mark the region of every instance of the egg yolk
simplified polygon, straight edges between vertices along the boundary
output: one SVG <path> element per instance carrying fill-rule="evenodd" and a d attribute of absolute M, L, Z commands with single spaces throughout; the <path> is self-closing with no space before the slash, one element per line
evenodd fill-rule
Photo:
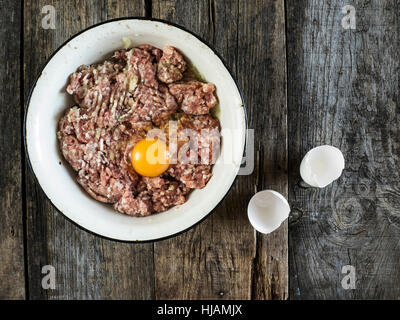
<path fill-rule="evenodd" d="M 155 139 L 143 139 L 136 144 L 132 151 L 131 158 L 132 165 L 135 171 L 139 174 L 143 176 L 150 177 L 155 177 L 160 175 L 168 169 L 169 165 L 168 152 L 167 147 L 165 143 L 159 140 Z"/>

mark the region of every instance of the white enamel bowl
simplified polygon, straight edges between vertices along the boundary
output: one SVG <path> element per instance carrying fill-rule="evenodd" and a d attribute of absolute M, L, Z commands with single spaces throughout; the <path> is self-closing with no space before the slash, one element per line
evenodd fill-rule
<path fill-rule="evenodd" d="M 102 23 L 89 28 L 74 36 L 60 47 L 51 57 L 37 79 L 28 98 L 25 115 L 25 143 L 31 167 L 40 185 L 53 205 L 68 218 L 85 229 L 94 233 L 108 238 L 125 241 L 150 241 L 168 237 L 186 230 L 205 218 L 227 194 L 239 170 L 245 145 L 246 120 L 244 105 L 239 88 L 229 71 L 216 53 L 198 37 L 180 27 L 163 21 L 134 18 L 123 18 Z M 91 198 L 76 182 L 74 173 L 62 158 L 56 137 L 57 123 L 66 108 L 73 104 L 72 99 L 65 91 L 68 76 L 83 64 L 90 64 L 102 61 L 116 50 L 123 47 L 123 37 L 129 38 L 133 46 L 145 43 L 161 48 L 169 44 L 179 49 L 198 69 L 208 81 L 216 85 L 220 106 L 220 119 L 222 130 L 233 129 L 235 135 L 233 143 L 223 135 L 221 152 L 229 155 L 230 160 L 218 161 L 213 167 L 213 176 L 204 189 L 192 191 L 187 202 L 162 213 L 140 218 L 119 214 L 109 205 L 103 204 Z"/>

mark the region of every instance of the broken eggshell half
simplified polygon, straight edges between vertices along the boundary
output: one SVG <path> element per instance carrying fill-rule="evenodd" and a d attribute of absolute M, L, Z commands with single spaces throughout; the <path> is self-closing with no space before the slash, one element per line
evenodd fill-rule
<path fill-rule="evenodd" d="M 290 207 L 287 201 L 284 196 L 277 192 L 272 190 L 264 190 L 255 194 L 251 199 L 248 206 L 248 217 L 250 222 L 255 229 L 260 232 L 266 234 L 270 233 L 278 228 L 282 223 L 282 222 L 288 218 L 290 211 Z"/>
<path fill-rule="evenodd" d="M 317 187 L 321 188 L 325 187 L 340 177 L 345 165 L 345 161 L 342 152 L 338 148 L 328 145 L 324 145 L 312 149 L 305 155 L 300 165 L 300 174 L 304 182 L 313 187 Z"/>

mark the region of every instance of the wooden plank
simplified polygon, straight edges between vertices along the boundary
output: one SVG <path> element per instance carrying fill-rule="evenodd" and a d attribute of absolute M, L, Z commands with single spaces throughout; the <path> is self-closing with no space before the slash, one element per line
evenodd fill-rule
<path fill-rule="evenodd" d="M 334 0 L 327 2 L 315 0 L 302 1 L 288 0 L 287 4 L 288 44 L 288 83 L 289 165 L 290 203 L 304 216 L 290 224 L 290 298 L 298 299 L 398 299 L 400 295 L 400 247 L 399 243 L 400 199 L 399 105 L 400 13 L 398 1 L 390 0 L 350 1 L 356 11 L 356 30 L 344 29 L 341 23 L 344 14 L 340 11 L 349 1 Z M 297 184 L 300 179 L 298 170 L 301 159 L 309 149 L 321 144 L 333 144 L 343 151 L 346 161 L 346 169 L 340 179 L 324 189 L 302 188 Z M 356 276 L 356 289 L 345 290 L 340 283 L 345 275 L 340 272 L 345 265 L 354 265 Z"/>
<path fill-rule="evenodd" d="M 21 15 L 21 3 L 17 1 L 4 1 L 0 7 L 0 37 L 2 45 L 0 49 L 0 58 L 3 63 L 3 68 L 0 74 L 0 99 L 1 103 L 0 114 L 0 161 L 1 165 L 0 176 L 0 196 L 1 212 L 0 235 L 0 299 L 25 299 L 25 290 L 23 228 L 23 210 L 22 205 L 23 193 L 22 189 L 21 130 L 20 63 L 20 37 Z"/>
<path fill-rule="evenodd" d="M 157 299 L 249 299 L 251 295 L 251 269 L 255 246 L 254 232 L 249 225 L 245 214 L 246 198 L 243 193 L 248 179 L 237 183 L 221 206 L 204 222 L 190 231 L 178 237 L 155 244 L 155 290 Z M 192 1 L 188 2 L 172 1 L 153 1 L 153 17 L 164 18 L 182 25 L 195 32 L 206 40 L 216 45 L 216 49 L 226 58 L 229 65 L 232 69 L 236 69 L 238 7 L 236 2 Z M 222 24 L 226 19 L 230 21 L 229 29 Z"/>
<path fill-rule="evenodd" d="M 27 226 L 30 299 L 149 299 L 154 296 L 153 273 L 153 244 L 128 244 L 109 241 L 85 232 L 68 221 L 52 207 L 38 185 L 34 181 L 32 175 L 28 170 L 26 179 L 27 191 Z M 95 23 L 120 16 L 137 15 L 145 15 L 144 1 L 47 1 L 39 1 L 25 1 L 24 16 L 24 78 L 25 94 L 27 94 L 40 67 L 51 53 L 63 42 L 75 33 Z M 45 265 L 55 266 L 56 276 L 56 290 L 43 290 L 41 286 L 41 268 Z M 41 29 L 41 20 L 44 16 L 41 12 L 43 5 L 53 5 L 56 10 L 56 30 Z"/>
<path fill-rule="evenodd" d="M 252 187 L 247 192 L 250 197 L 252 192 L 270 189 L 280 192 L 287 198 L 288 188 L 287 159 L 287 113 L 286 90 L 285 6 L 283 1 L 240 1 L 239 33 L 238 37 L 240 41 L 238 63 L 238 70 L 239 80 L 243 87 L 249 112 L 250 128 L 255 128 L 255 145 L 257 164 L 253 179 Z M 270 235 L 257 234 L 257 251 L 254 263 L 253 286 L 253 299 L 288 299 L 288 226 L 286 221 L 281 227 Z"/>
<path fill-rule="evenodd" d="M 277 11 L 268 11 L 274 8 L 273 1 L 253 2 L 252 7 L 244 1 L 196 1 L 182 3 L 178 1 L 153 1 L 153 16 L 170 20 L 186 27 L 195 32 L 214 45 L 219 53 L 223 56 L 232 70 L 239 75 L 239 82 L 244 92 L 250 119 L 250 127 L 257 130 L 256 146 L 263 145 L 270 153 L 262 157 L 257 157 L 256 170 L 251 176 L 240 176 L 228 196 L 214 214 L 199 226 L 179 237 L 155 244 L 155 285 L 156 297 L 162 299 L 246 299 L 255 298 L 285 298 L 287 294 L 287 235 L 284 225 L 280 231 L 271 237 L 259 237 L 258 253 L 256 256 L 256 235 L 248 222 L 246 212 L 247 204 L 253 193 L 261 188 L 272 185 L 284 194 L 288 176 L 273 173 L 274 168 L 267 162 L 270 156 L 278 160 L 284 173 L 286 166 L 286 141 L 285 131 L 286 113 L 285 91 L 281 91 L 281 86 L 285 87 L 284 69 L 285 59 L 283 43 L 284 38 L 275 42 L 271 47 L 267 46 L 267 41 L 278 37 L 276 26 L 283 23 L 283 1 L 276 4 Z M 255 72 L 256 64 L 269 58 L 279 63 L 276 68 L 271 65 L 269 75 L 271 82 L 266 83 L 264 67 Z M 275 126 L 283 125 L 275 138 L 281 144 L 282 150 L 269 145 L 276 142 L 265 138 L 269 129 Z M 278 123 L 271 122 L 267 125 L 262 120 L 268 115 L 278 117 Z M 265 113 L 264 107 L 266 102 L 279 104 Z M 271 23 L 267 29 L 262 24 L 271 18 L 276 24 Z M 277 262 L 270 263 L 271 257 L 275 257 Z M 280 278 L 270 279 L 279 273 Z M 258 266 L 253 272 L 253 263 Z M 270 183 L 266 185 L 265 180 L 269 179 Z M 254 284 L 256 289 L 252 289 L 252 280 Z M 283 155 L 279 154 L 283 149 Z"/>

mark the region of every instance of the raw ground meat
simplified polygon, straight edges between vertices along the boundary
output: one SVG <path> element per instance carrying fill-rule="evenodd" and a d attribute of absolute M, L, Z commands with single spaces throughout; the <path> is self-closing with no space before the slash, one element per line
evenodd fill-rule
<path fill-rule="evenodd" d="M 139 85 L 136 89 L 134 95 L 138 102 L 138 105 L 135 111 L 138 116 L 138 119 L 143 120 L 152 121 L 158 125 L 162 119 L 168 118 L 168 116 L 176 111 L 177 107 L 176 102 L 174 98 L 169 92 L 168 88 L 164 85 L 160 85 L 158 89 L 154 89 L 143 85 Z"/>
<path fill-rule="evenodd" d="M 76 105 L 67 109 L 64 115 L 60 120 L 57 134 L 61 151 L 65 159 L 77 173 L 77 181 L 89 195 L 99 201 L 112 204 L 117 211 L 133 216 L 144 216 L 167 210 L 173 206 L 183 204 L 192 189 L 205 187 L 212 175 L 212 165 L 219 152 L 220 143 L 219 139 L 220 125 L 218 120 L 209 114 L 209 110 L 217 104 L 214 85 L 191 80 L 185 82 L 186 63 L 182 56 L 175 48 L 168 46 L 161 50 L 150 45 L 146 44 L 128 50 L 117 50 L 110 59 L 99 64 L 88 66 L 82 65 L 70 76 L 66 91 L 74 97 Z M 168 134 L 168 120 L 177 120 L 178 132 L 178 149 L 183 157 L 188 153 L 194 163 L 171 163 L 169 169 L 160 176 L 152 178 L 139 176 L 131 166 L 131 152 L 135 145 L 151 131 L 157 128 Z M 199 147 L 198 151 L 185 151 L 184 144 L 193 143 L 188 137 L 185 130 L 191 130 Z"/>
<path fill-rule="evenodd" d="M 170 84 L 169 89 L 171 93 L 176 99 L 181 109 L 184 113 L 197 115 L 208 114 L 211 108 L 213 108 L 218 102 L 216 96 L 214 95 L 215 89 L 215 85 L 208 83 L 204 83 L 197 81 L 188 81 L 190 82 L 182 83 Z"/>
<path fill-rule="evenodd" d="M 189 188 L 193 188 L 198 189 L 204 188 L 207 183 L 212 176 L 211 169 L 211 165 L 206 165 L 184 164 L 177 164 L 171 166 L 168 171 L 171 177 L 173 177 L 182 182 Z"/>
<path fill-rule="evenodd" d="M 178 122 L 177 131 L 177 144 L 179 147 L 179 151 L 176 157 L 182 164 L 185 164 L 185 157 L 190 163 L 207 164 L 214 164 L 216 161 L 220 153 L 221 138 L 220 133 L 220 124 L 218 120 L 209 114 L 205 115 L 191 115 L 182 113 L 178 113 L 173 116 Z M 169 121 L 164 120 L 161 125 L 162 130 L 169 136 Z M 199 151 L 194 154 L 190 152 L 190 148 Z M 169 141 L 170 145 L 171 147 L 171 141 Z"/>
<path fill-rule="evenodd" d="M 186 69 L 186 63 L 182 56 L 178 52 L 175 48 L 170 46 L 166 46 L 163 50 L 163 54 L 158 64 L 158 70 L 157 68 L 158 75 L 158 79 L 163 82 L 169 84 L 182 79 L 183 77 L 183 73 Z"/>
<path fill-rule="evenodd" d="M 147 192 L 141 192 L 136 197 L 133 191 L 127 190 L 123 195 L 118 202 L 114 204 L 114 208 L 118 211 L 132 216 L 147 216 L 153 213 L 153 205 L 150 197 Z"/>

